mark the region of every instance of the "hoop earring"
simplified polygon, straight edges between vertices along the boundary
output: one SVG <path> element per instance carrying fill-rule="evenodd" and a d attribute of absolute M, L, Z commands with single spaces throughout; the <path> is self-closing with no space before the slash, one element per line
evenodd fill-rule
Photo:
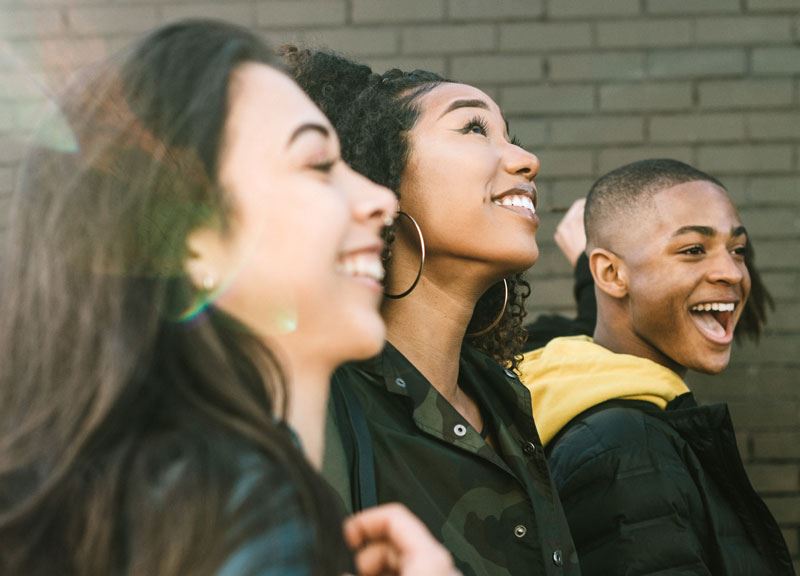
<path fill-rule="evenodd" d="M 392 299 L 400 299 L 410 294 L 418 284 L 421 278 L 423 271 L 426 255 L 426 249 L 423 235 L 420 227 L 416 220 L 408 214 L 402 211 L 398 211 L 397 215 L 409 219 L 415 228 L 418 236 L 421 251 L 419 267 L 416 277 L 410 287 L 404 291 L 396 294 L 390 294 L 384 291 L 384 297 Z"/>
<path fill-rule="evenodd" d="M 499 314 L 487 327 L 475 332 L 467 333 L 466 337 L 478 337 L 486 334 L 496 327 L 504 316 L 508 304 L 509 296 L 509 290 L 507 281 L 504 277 L 503 281 L 504 289 L 504 298 L 501 310 Z"/>

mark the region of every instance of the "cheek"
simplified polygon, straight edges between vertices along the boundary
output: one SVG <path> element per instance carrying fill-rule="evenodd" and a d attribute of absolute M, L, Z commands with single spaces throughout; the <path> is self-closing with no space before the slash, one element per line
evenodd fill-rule
<path fill-rule="evenodd" d="M 663 277 L 659 270 L 629 269 L 629 287 L 631 314 L 635 324 L 641 327 L 646 327 L 647 331 L 656 335 L 673 332 L 681 317 L 682 298 L 666 290 L 669 286 L 669 280 Z"/>
<path fill-rule="evenodd" d="M 314 210 L 316 218 L 305 217 L 313 214 L 306 212 L 301 220 L 292 224 L 286 221 L 282 227 L 282 232 L 272 235 L 274 262 L 283 262 L 277 272 L 285 277 L 287 283 L 295 283 L 298 291 L 307 291 L 312 288 L 307 283 L 318 283 L 328 281 L 335 269 L 337 259 L 344 246 L 348 228 L 341 219 L 335 218 L 336 214 L 329 211 L 331 217 L 327 219 L 323 209 Z"/>
<path fill-rule="evenodd" d="M 328 280 L 331 276 L 349 224 L 349 215 L 341 204 L 320 203 L 316 205 L 292 203 L 285 206 L 279 213 L 260 220 L 252 219 L 251 233 L 245 238 L 239 258 L 241 282 L 248 285 L 242 288 L 255 293 L 261 292 L 261 297 L 279 300 L 292 300 L 295 294 L 313 294 L 315 286 Z"/>
<path fill-rule="evenodd" d="M 419 160 L 404 173 L 403 184 L 400 189 L 401 209 L 411 214 L 418 220 L 426 240 L 438 244 L 443 242 L 447 244 L 454 242 L 459 243 L 472 236 L 477 228 L 486 225 L 484 209 L 485 191 L 485 178 L 480 178 L 459 166 L 457 161 L 450 161 L 441 154 L 434 158 L 427 158 Z"/>
<path fill-rule="evenodd" d="M 488 145 L 447 139 L 430 139 L 413 149 L 402 180 L 420 193 L 442 195 L 449 194 L 453 196 L 450 200 L 455 201 L 470 190 L 481 189 L 496 175 L 499 159 Z"/>

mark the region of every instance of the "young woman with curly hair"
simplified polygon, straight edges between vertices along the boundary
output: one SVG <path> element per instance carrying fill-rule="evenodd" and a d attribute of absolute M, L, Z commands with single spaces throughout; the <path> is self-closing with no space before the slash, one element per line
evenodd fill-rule
<path fill-rule="evenodd" d="M 383 345 L 384 326 L 379 314 L 381 230 L 397 205 L 393 195 L 352 171 L 341 161 L 337 137 L 328 120 L 281 70 L 271 49 L 245 29 L 210 21 L 189 21 L 158 29 L 121 56 L 88 75 L 66 95 L 59 115 L 48 120 L 46 136 L 29 155 L 14 196 L 3 248 L 3 272 L 0 278 L 0 573 L 31 576 L 339 576 L 352 569 L 353 555 L 345 545 L 340 506 L 316 470 L 321 464 L 324 420 L 331 371 L 344 360 L 371 356 Z M 390 506 L 355 517 L 345 527 L 360 574 L 452 575 L 452 559 L 405 509 Z"/>
<path fill-rule="evenodd" d="M 510 138 L 507 123 L 496 103 L 477 87 L 450 81 L 427 71 L 373 73 L 370 68 L 334 54 L 286 46 L 282 52 L 296 80 L 329 117 L 341 136 L 343 158 L 356 170 L 397 193 L 401 211 L 391 230 L 382 313 L 387 325 L 387 346 L 377 358 L 344 366 L 334 375 L 332 411 L 324 472 L 353 510 L 394 499 L 408 505 L 450 550 L 464 574 L 487 575 L 530 574 L 578 574 L 577 560 L 564 516 L 551 481 L 529 405 L 529 395 L 513 371 L 525 343 L 524 302 L 530 288 L 521 276 L 538 258 L 535 179 L 540 161 Z"/>

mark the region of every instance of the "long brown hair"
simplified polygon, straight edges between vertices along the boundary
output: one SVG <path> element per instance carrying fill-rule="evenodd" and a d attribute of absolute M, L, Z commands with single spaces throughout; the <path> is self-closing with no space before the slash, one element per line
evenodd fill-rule
<path fill-rule="evenodd" d="M 213 575 L 234 548 L 281 518 L 252 518 L 252 509 L 282 485 L 293 486 L 312 532 L 312 574 L 340 573 L 343 550 L 339 520 L 327 491 L 280 422 L 288 398 L 284 377 L 274 355 L 243 327 L 205 301 L 184 273 L 187 233 L 211 221 L 225 228 L 231 208 L 216 178 L 226 114 L 230 73 L 248 60 L 275 66 L 273 52 L 253 34 L 236 26 L 207 21 L 188 21 L 156 30 L 124 55 L 92 72 L 65 96 L 59 114 L 47 121 L 63 127 L 59 141 L 39 141 L 27 159 L 13 199 L 0 277 L 0 573 L 32 575 Z M 264 458 L 279 473 L 263 475 L 247 496 L 234 498 L 241 475 L 240 454 L 251 452 Z"/>

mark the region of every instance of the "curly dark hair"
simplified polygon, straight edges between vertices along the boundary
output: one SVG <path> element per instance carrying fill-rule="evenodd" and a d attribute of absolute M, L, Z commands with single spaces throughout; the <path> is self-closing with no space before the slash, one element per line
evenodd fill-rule
<path fill-rule="evenodd" d="M 374 73 L 371 68 L 329 51 L 302 49 L 292 45 L 284 45 L 280 51 L 292 76 L 328 117 L 338 132 L 341 140 L 343 158 L 357 171 L 374 181 L 393 190 L 398 197 L 401 178 L 410 154 L 409 133 L 420 115 L 419 98 L 443 83 L 454 82 L 435 73 L 422 70 L 404 71 L 392 69 L 382 74 Z M 471 343 L 501 363 L 514 366 L 520 358 L 527 335 L 522 323 L 526 315 L 525 301 L 530 294 L 530 286 L 521 273 L 508 276 L 509 301 L 501 319 L 491 331 L 471 339 Z M 498 283 L 478 300 L 467 333 L 480 331 L 496 319 L 503 302 L 502 283 Z M 394 231 L 388 230 L 387 239 L 390 244 Z M 391 250 L 386 250 L 385 263 L 391 258 Z"/>

